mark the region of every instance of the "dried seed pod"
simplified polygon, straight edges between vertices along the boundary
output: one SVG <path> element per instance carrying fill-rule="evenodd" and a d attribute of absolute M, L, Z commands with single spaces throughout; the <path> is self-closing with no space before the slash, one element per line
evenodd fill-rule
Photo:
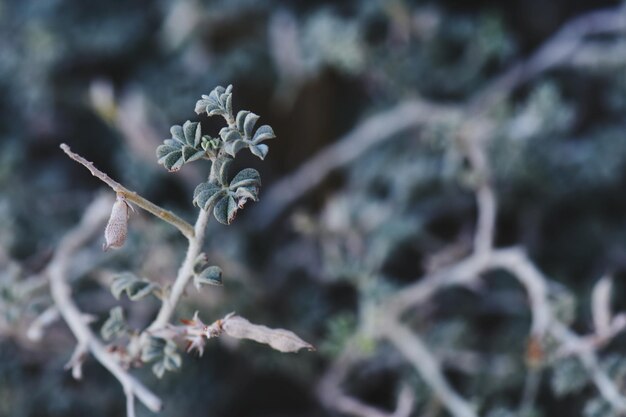
<path fill-rule="evenodd" d="M 130 206 L 126 200 L 122 195 L 118 194 L 115 202 L 113 205 L 110 217 L 105 229 L 105 242 L 103 245 L 103 250 L 106 251 L 110 248 L 114 248 L 114 249 L 122 247 L 126 240 L 127 236 L 127 229 L 129 214 L 129 208 Z"/>

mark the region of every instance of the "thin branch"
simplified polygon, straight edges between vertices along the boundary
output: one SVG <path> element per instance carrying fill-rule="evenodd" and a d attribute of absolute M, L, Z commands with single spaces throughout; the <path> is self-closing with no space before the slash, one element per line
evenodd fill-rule
<path fill-rule="evenodd" d="M 97 169 L 92 162 L 88 161 L 81 156 L 71 151 L 69 146 L 64 143 L 59 146 L 69 157 L 84 166 L 96 177 L 102 181 L 118 194 L 122 196 L 128 201 L 133 203 L 150 213 L 166 222 L 171 224 L 177 228 L 188 239 L 192 239 L 194 235 L 194 229 L 190 224 L 172 212 L 161 207 L 144 198 L 135 192 L 129 190 L 103 172 Z"/>
<path fill-rule="evenodd" d="M 125 392 L 131 392 L 150 410 L 156 412 L 162 408 L 161 400 L 141 383 L 120 366 L 83 320 L 83 313 L 79 310 L 71 296 L 71 289 L 65 279 L 73 253 L 91 239 L 102 227 L 108 216 L 111 202 L 108 198 L 100 197 L 92 203 L 86 211 L 80 224 L 65 236 L 59 244 L 52 260 L 47 268 L 50 284 L 52 297 L 61 315 L 77 339 L 79 345 L 86 346 L 96 359 L 116 377 L 123 387 Z"/>
<path fill-rule="evenodd" d="M 437 105 L 420 100 L 413 100 L 402 103 L 391 109 L 369 117 L 363 121 L 347 134 L 319 152 L 298 168 L 298 170 L 274 184 L 256 207 L 255 226 L 259 228 L 264 228 L 272 224 L 284 210 L 322 182 L 332 171 L 357 159 L 374 146 L 408 129 L 414 128 L 427 123 L 446 123 L 458 121 L 460 114 L 455 108 Z"/>
<path fill-rule="evenodd" d="M 446 409 L 455 417 L 476 417 L 478 416 L 472 405 L 458 394 L 448 383 L 443 374 L 437 359 L 430 351 L 421 339 L 405 326 L 399 323 L 394 319 L 385 322 L 381 329 L 383 337 L 390 341 L 411 363 L 419 373 L 422 378 L 430 387 Z"/>
<path fill-rule="evenodd" d="M 189 244 L 185 258 L 178 272 L 170 293 L 168 297 L 164 299 L 157 316 L 153 322 L 146 331 L 151 331 L 160 329 L 168 323 L 172 316 L 176 306 L 186 287 L 193 273 L 195 262 L 202 249 L 205 240 L 206 228 L 210 215 L 210 211 L 200 210 L 197 220 L 195 224 L 193 238 L 189 240 Z"/>
<path fill-rule="evenodd" d="M 591 350 L 583 350 L 575 353 L 589 373 L 594 383 L 602 397 L 617 411 L 621 413 L 626 412 L 626 398 L 620 392 L 616 385 L 602 368 L 599 363 L 595 351 Z M 580 343 L 580 337 L 573 332 L 560 322 L 554 322 L 551 328 L 551 332 L 563 345 L 576 345 Z"/>
<path fill-rule="evenodd" d="M 396 408 L 394 412 L 385 411 L 367 404 L 362 401 L 343 392 L 341 388 L 342 381 L 346 378 L 349 368 L 354 365 L 358 358 L 354 353 L 354 343 L 351 341 L 347 341 L 343 351 L 328 369 L 323 377 L 318 384 L 317 393 L 320 400 L 326 407 L 330 408 L 342 413 L 356 417 L 409 417 L 413 409 L 415 399 L 411 389 L 407 386 L 403 386 L 398 396 Z"/>

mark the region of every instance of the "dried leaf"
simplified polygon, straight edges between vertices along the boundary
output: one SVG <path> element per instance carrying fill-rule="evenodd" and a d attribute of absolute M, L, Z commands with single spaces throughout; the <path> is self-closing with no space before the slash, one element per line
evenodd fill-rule
<path fill-rule="evenodd" d="M 237 316 L 232 316 L 225 319 L 222 324 L 222 328 L 224 333 L 234 338 L 241 339 L 247 339 L 268 345 L 274 349 L 283 352 L 297 352 L 302 349 L 314 350 L 314 347 L 300 338 L 293 332 L 283 329 L 272 329 L 266 326 L 253 324 L 243 317 Z"/>

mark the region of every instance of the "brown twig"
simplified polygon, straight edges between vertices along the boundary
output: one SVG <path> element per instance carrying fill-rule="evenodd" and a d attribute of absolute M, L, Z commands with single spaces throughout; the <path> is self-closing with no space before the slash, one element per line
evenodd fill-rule
<path fill-rule="evenodd" d="M 95 167 L 93 163 L 87 160 L 81 156 L 71 151 L 69 146 L 64 143 L 59 146 L 69 157 L 87 168 L 92 174 L 103 182 L 119 195 L 123 196 L 129 202 L 133 203 L 157 217 L 174 226 L 188 239 L 193 239 L 194 235 L 194 228 L 187 222 L 169 210 L 164 209 L 141 196 L 135 192 L 129 190 L 111 178 L 106 174 Z"/>

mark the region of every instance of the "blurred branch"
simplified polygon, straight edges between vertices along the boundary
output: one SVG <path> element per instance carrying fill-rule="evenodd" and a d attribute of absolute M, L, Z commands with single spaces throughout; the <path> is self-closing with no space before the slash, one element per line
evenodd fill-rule
<path fill-rule="evenodd" d="M 323 149 L 302 165 L 293 173 L 275 183 L 256 207 L 255 226 L 259 228 L 264 228 L 270 225 L 292 204 L 303 196 L 307 194 L 324 180 L 330 172 L 357 159 L 374 146 L 408 129 L 417 127 L 426 123 L 447 123 L 457 121 L 460 115 L 457 110 L 451 107 L 437 105 L 420 100 L 412 100 L 400 104 L 390 110 L 371 116 L 362 122 L 351 131 L 331 145 Z"/>
<path fill-rule="evenodd" d="M 135 396 L 149 409 L 155 412 L 162 408 L 161 400 L 125 370 L 121 366 L 92 332 L 83 319 L 83 313 L 78 309 L 71 296 L 71 289 L 65 279 L 73 254 L 101 230 L 108 216 L 111 203 L 110 199 L 105 197 L 99 197 L 87 209 L 80 224 L 66 235 L 59 244 L 52 260 L 46 269 L 49 276 L 52 297 L 61 315 L 77 339 L 79 346 L 86 346 L 96 359 L 116 377 L 123 387 L 127 397 L 130 395 Z"/>
<path fill-rule="evenodd" d="M 419 336 L 412 332 L 405 326 L 401 324 L 395 319 L 385 320 L 381 328 L 382 336 L 389 340 L 413 365 L 419 373 L 422 378 L 430 387 L 446 409 L 455 417 L 477 417 L 477 414 L 472 405 L 458 394 L 449 384 L 443 374 L 439 363 L 435 356 L 429 350 Z"/>
<path fill-rule="evenodd" d="M 88 161 L 79 155 L 71 151 L 68 145 L 64 143 L 59 146 L 69 157 L 87 168 L 93 175 L 102 181 L 112 189 L 119 195 L 123 196 L 127 201 L 133 203 L 166 222 L 171 224 L 177 228 L 184 236 L 191 240 L 194 236 L 194 230 L 192 226 L 174 213 L 159 206 L 146 199 L 135 192 L 131 191 L 112 179 L 106 174 L 95 167 L 93 163 Z"/>
<path fill-rule="evenodd" d="M 597 34 L 626 31 L 626 7 L 590 12 L 566 24 L 528 59 L 514 65 L 472 98 L 465 109 L 465 123 L 458 131 L 475 131 L 461 136 L 469 147 L 467 156 L 478 174 L 484 175 L 477 187 L 478 204 L 483 206 L 478 220 L 475 251 L 482 252 L 489 246 L 492 238 L 495 215 L 495 197 L 490 189 L 488 172 L 480 172 L 482 152 L 472 148 L 483 146 L 471 143 L 480 138 L 484 140 L 490 136 L 494 126 L 487 115 L 518 86 L 545 71 L 567 62 L 586 36 Z M 363 121 L 350 132 L 316 154 L 297 170 L 274 184 L 257 207 L 256 227 L 264 228 L 272 224 L 283 211 L 319 184 L 334 170 L 353 161 L 374 146 L 404 131 L 424 124 L 461 121 L 462 115 L 461 110 L 422 101 L 412 100 L 399 104 L 390 110 L 373 115 Z"/>
<path fill-rule="evenodd" d="M 409 417 L 413 410 L 415 399 L 413 394 L 408 386 L 403 386 L 398 396 L 396 410 L 393 412 L 384 411 L 367 404 L 356 398 L 345 394 L 341 388 L 342 381 L 345 379 L 349 370 L 356 362 L 357 358 L 353 351 L 353 342 L 347 342 L 341 355 L 329 366 L 327 371 L 318 384 L 317 394 L 322 403 L 327 407 L 348 415 L 359 417 Z"/>

